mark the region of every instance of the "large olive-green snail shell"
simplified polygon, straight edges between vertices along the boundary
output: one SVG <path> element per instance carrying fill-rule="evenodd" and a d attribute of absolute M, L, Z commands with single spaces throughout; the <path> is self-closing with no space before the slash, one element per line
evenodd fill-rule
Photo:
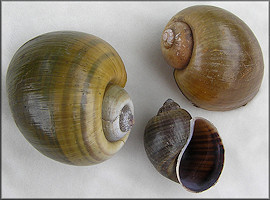
<path fill-rule="evenodd" d="M 258 92 L 262 81 L 264 70 L 263 58 L 260 46 L 255 36 L 248 26 L 240 19 L 231 13 L 218 7 L 201 5 L 199 6 L 193 6 L 185 9 L 173 16 L 166 26 L 162 34 L 161 43 L 162 54 L 169 65 L 175 68 L 174 73 L 174 77 L 179 88 L 184 95 L 196 106 L 209 110 L 217 110 L 221 111 L 230 110 L 240 107 L 248 103 Z"/>
<path fill-rule="evenodd" d="M 90 165 L 99 163 L 110 158 L 123 146 L 129 135 L 133 122 L 134 110 L 132 102 L 128 94 L 123 88 L 126 83 L 127 77 L 124 65 L 118 53 L 105 41 L 95 36 L 81 32 L 67 31 L 58 31 L 41 35 L 25 43 L 14 55 L 9 66 L 6 78 L 9 103 L 14 119 L 19 129 L 27 140 L 41 153 L 57 161 L 73 165 Z"/>
<path fill-rule="evenodd" d="M 224 148 L 220 137 L 215 126 L 207 120 L 203 118 L 192 118 L 190 114 L 169 98 L 159 110 L 158 114 L 148 121 L 145 129 L 144 138 L 144 145 L 146 153 L 149 159 L 159 173 L 175 182 L 180 183 L 188 190 L 194 192 L 201 192 L 208 189 L 216 183 L 223 169 L 224 157 Z"/>

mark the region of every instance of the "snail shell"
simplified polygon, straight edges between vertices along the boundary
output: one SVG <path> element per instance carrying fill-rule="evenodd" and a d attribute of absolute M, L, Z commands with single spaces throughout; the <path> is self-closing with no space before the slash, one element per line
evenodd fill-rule
<path fill-rule="evenodd" d="M 175 68 L 174 73 L 174 77 L 179 88 L 184 95 L 196 106 L 209 110 L 217 110 L 221 111 L 230 110 L 240 107 L 248 103 L 258 92 L 262 81 L 264 68 L 262 52 L 258 42 L 256 38 L 248 26 L 240 19 L 231 13 L 223 9 L 211 6 L 192 6 L 181 11 L 172 17 L 164 29 L 161 40 L 161 47 L 163 55 L 168 64 Z"/>
<path fill-rule="evenodd" d="M 95 36 L 85 33 L 69 31 L 60 31 L 43 34 L 25 43 L 15 54 L 10 63 L 7 74 L 7 89 L 10 107 L 15 121 L 19 129 L 27 140 L 41 153 L 59 162 L 75 165 L 90 165 L 99 163 L 110 158 L 123 146 L 129 135 L 133 123 L 134 109 L 130 97 L 124 89 L 127 77 L 124 65 L 117 52 L 105 41 Z"/>
<path fill-rule="evenodd" d="M 172 100 L 169 98 L 159 110 L 157 116 L 150 119 L 146 126 L 144 136 L 144 144 L 145 150 L 149 159 L 159 173 L 175 182 L 180 183 L 188 190 L 194 192 L 201 192 L 213 186 L 217 181 L 223 169 L 224 157 L 224 150 L 223 145 L 216 128 L 211 122 L 203 118 L 192 118 L 189 113 Z"/>

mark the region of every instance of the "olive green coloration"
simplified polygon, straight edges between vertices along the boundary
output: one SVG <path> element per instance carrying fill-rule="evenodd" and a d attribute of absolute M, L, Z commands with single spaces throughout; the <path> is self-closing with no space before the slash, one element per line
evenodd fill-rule
<path fill-rule="evenodd" d="M 15 54 L 10 63 L 6 78 L 9 103 L 14 119 L 18 127 L 26 139 L 39 151 L 43 154 L 53 159 L 67 164 L 78 165 L 90 165 L 99 163 L 110 158 L 123 146 L 129 135 L 130 129 L 127 130 L 127 134 L 119 140 L 114 142 L 108 141 L 104 135 L 102 124 L 102 106 L 104 94 L 112 88 L 124 94 L 122 89 L 125 85 L 127 76 L 123 62 L 115 50 L 105 41 L 95 36 L 85 33 L 70 31 L 61 31 L 43 34 L 25 43 Z"/>

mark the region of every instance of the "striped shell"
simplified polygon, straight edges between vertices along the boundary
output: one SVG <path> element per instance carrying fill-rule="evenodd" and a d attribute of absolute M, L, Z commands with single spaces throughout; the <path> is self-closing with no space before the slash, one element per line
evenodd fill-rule
<path fill-rule="evenodd" d="M 144 138 L 144 144 L 145 150 L 149 159 L 159 173 L 175 182 L 180 183 L 188 190 L 194 192 L 201 192 L 213 186 L 217 181 L 222 171 L 224 160 L 224 150 L 222 142 L 214 125 L 207 120 L 202 118 L 192 118 L 186 110 L 179 108 L 181 107 L 169 98 L 164 104 L 156 116 L 149 120 L 145 129 Z"/>
<path fill-rule="evenodd" d="M 183 10 L 178 13 L 169 21 L 164 30 L 161 41 L 161 46 L 162 52 L 168 64 L 176 68 L 182 68 L 174 70 L 174 77 L 179 88 L 184 95 L 196 106 L 209 110 L 218 110 L 222 111 L 235 109 L 248 103 L 258 92 L 263 78 L 264 66 L 262 52 L 259 44 L 255 36 L 248 26 L 240 19 L 231 13 L 223 9 L 211 6 L 193 6 Z M 183 23 L 187 25 L 182 27 Z M 170 35 L 167 34 L 170 29 Z M 170 46 L 167 45 L 170 41 Z M 189 59 L 187 54 L 190 54 Z M 179 35 L 183 36 L 181 39 Z"/>
<path fill-rule="evenodd" d="M 109 141 L 104 135 L 102 110 L 103 106 L 103 99 L 107 91 L 113 89 L 125 95 L 124 102 L 128 96 L 122 88 L 125 86 L 127 77 L 124 65 L 118 54 L 108 43 L 97 37 L 86 33 L 67 31 L 60 31 L 43 34 L 25 43 L 15 54 L 9 66 L 6 79 L 7 83 L 7 89 L 10 107 L 15 121 L 18 127 L 26 139 L 39 151 L 43 154 L 53 159 L 67 164 L 78 165 L 90 165 L 99 163 L 110 158 L 123 146 L 129 135 L 130 129 L 120 140 L 114 141 Z M 124 97 L 122 96 L 115 99 L 116 102 Z M 108 109 L 111 107 L 107 105 Z"/>

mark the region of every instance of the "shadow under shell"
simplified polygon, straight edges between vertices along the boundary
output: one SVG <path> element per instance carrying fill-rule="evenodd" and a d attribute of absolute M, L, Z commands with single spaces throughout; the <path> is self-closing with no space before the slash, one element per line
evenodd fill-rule
<path fill-rule="evenodd" d="M 208 189 L 216 183 L 220 175 L 223 168 L 224 158 L 224 150 L 222 142 L 218 134 L 216 129 L 213 124 L 206 120 L 201 118 L 197 118 L 194 123 L 194 129 L 193 134 L 191 140 L 183 154 L 180 162 L 179 173 L 180 180 L 184 187 L 194 192 L 201 192 Z"/>

